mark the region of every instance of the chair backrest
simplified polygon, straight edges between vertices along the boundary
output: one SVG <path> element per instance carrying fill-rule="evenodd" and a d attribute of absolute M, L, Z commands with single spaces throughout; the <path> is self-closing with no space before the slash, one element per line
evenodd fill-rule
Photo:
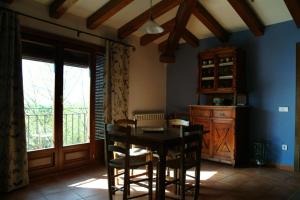
<path fill-rule="evenodd" d="M 182 137 L 183 135 L 182 136 L 183 131 L 183 127 L 185 127 L 189 126 L 189 121 L 188 121 L 181 119 L 168 119 L 167 122 L 167 127 L 170 128 L 170 127 L 173 128 L 178 128 L 180 129 L 180 133 Z"/>
<path fill-rule="evenodd" d="M 114 124 L 121 126 L 127 127 L 128 126 L 132 127 L 133 128 L 137 128 L 137 120 L 133 119 L 120 119 L 118 120 L 114 120 Z"/>
<path fill-rule="evenodd" d="M 131 128 L 130 126 L 126 126 L 126 127 L 118 125 L 112 124 L 105 124 L 105 143 L 106 157 L 106 161 L 113 159 L 113 153 L 117 153 L 124 154 L 124 155 L 127 159 L 129 157 L 129 153 L 130 147 L 129 142 L 122 142 L 122 145 L 118 145 L 112 138 L 111 134 L 114 132 L 118 133 L 119 134 L 123 134 L 129 136 L 130 136 L 131 132 Z"/>
<path fill-rule="evenodd" d="M 184 126 L 189 126 L 189 121 L 188 121 L 181 119 L 169 119 L 168 122 L 168 126 L 179 126 L 177 127 Z"/>
<path fill-rule="evenodd" d="M 182 132 L 183 137 L 182 142 L 180 148 L 180 156 L 182 160 L 182 164 L 183 162 L 184 164 L 186 159 L 192 160 L 191 159 L 196 163 L 200 164 L 202 145 L 203 126 L 201 125 L 192 125 L 188 126 L 183 126 L 181 130 Z"/>

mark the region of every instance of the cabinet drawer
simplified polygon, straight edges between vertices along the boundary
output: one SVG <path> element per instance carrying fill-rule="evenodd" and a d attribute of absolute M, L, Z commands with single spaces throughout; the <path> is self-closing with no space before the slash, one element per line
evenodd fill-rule
<path fill-rule="evenodd" d="M 211 115 L 211 110 L 206 109 L 202 109 L 192 108 L 191 111 L 191 115 L 193 116 L 206 117 L 210 117 Z"/>
<path fill-rule="evenodd" d="M 213 117 L 218 118 L 235 118 L 235 111 L 232 109 L 219 109 L 217 110 L 213 110 Z"/>

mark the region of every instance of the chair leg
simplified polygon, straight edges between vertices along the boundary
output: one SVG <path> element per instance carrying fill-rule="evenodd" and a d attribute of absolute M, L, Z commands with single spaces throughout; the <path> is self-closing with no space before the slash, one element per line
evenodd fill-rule
<path fill-rule="evenodd" d="M 148 190 L 149 194 L 149 200 L 152 200 L 152 190 L 153 176 L 153 167 L 151 162 L 147 167 L 148 169 L 148 177 L 149 185 L 148 189 L 149 191 Z"/>
<path fill-rule="evenodd" d="M 155 199 L 158 199 L 158 193 L 159 179 L 159 170 L 158 172 L 159 168 L 159 161 L 156 166 L 156 186 L 155 195 Z"/>
<path fill-rule="evenodd" d="M 124 184 L 123 188 L 124 186 L 123 195 L 123 200 L 127 200 L 128 196 L 128 192 L 130 189 L 129 180 L 130 176 L 129 175 L 130 171 L 129 169 L 125 169 L 124 176 Z"/>
<path fill-rule="evenodd" d="M 195 174 L 195 189 L 194 200 L 198 200 L 200 189 L 200 164 L 196 166 L 195 171 L 196 169 Z"/>
<path fill-rule="evenodd" d="M 114 192 L 113 190 L 114 182 L 113 180 L 114 178 L 113 170 L 114 171 L 112 168 L 108 167 L 108 184 L 109 196 L 109 200 L 112 200 L 113 199 L 112 196 Z"/>
<path fill-rule="evenodd" d="M 114 174 L 116 174 L 116 176 L 119 172 L 119 170 L 118 169 L 114 169 Z M 116 177 L 116 184 L 119 185 L 120 184 L 119 181 L 119 177 Z"/>
<path fill-rule="evenodd" d="M 181 200 L 185 200 L 185 188 L 186 174 L 186 170 L 184 169 L 180 169 L 180 198 Z"/>
<path fill-rule="evenodd" d="M 175 182 L 174 185 L 174 191 L 177 196 L 178 193 L 178 183 Z M 178 179 L 178 170 L 176 169 L 174 169 L 174 180 Z"/>

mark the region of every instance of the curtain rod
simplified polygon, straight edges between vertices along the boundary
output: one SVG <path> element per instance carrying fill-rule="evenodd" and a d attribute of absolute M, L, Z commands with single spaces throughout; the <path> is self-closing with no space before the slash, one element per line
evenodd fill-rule
<path fill-rule="evenodd" d="M 2 6 L 0 6 L 0 9 L 4 9 L 3 10 L 15 12 L 17 14 L 25 17 L 32 18 L 32 19 L 53 25 L 63 28 L 73 31 L 77 32 L 77 36 L 81 35 L 79 34 L 84 34 L 98 38 L 109 41 L 116 43 L 118 43 L 126 46 L 129 47 L 133 48 L 134 51 L 137 48 L 134 45 L 128 44 L 121 41 L 116 40 L 99 35 L 90 33 L 88 32 L 77 29 L 67 26 L 56 23 L 43 19 L 36 17 L 23 13 L 16 11 L 13 10 Z"/>

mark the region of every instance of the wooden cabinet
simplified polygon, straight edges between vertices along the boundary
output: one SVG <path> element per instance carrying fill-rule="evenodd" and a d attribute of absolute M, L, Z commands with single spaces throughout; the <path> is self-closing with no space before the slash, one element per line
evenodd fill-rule
<path fill-rule="evenodd" d="M 210 157 L 212 148 L 211 147 L 211 136 L 210 131 L 211 123 L 208 117 L 203 117 L 195 115 L 194 116 L 196 117 L 191 118 L 191 123 L 194 124 L 199 124 L 203 125 L 203 130 L 208 133 L 204 135 L 202 139 L 203 140 L 202 145 L 202 157 L 204 158 L 208 158 Z"/>
<path fill-rule="evenodd" d="M 245 83 L 244 62 L 244 53 L 239 49 L 232 47 L 225 47 L 223 48 L 216 48 L 203 52 L 199 54 L 199 92 L 204 94 L 215 93 L 225 93 L 244 92 L 246 81 Z"/>
<path fill-rule="evenodd" d="M 212 130 L 211 132 L 213 151 L 212 157 L 221 161 L 224 160 L 234 163 L 235 140 L 234 135 L 235 134 L 234 127 L 234 120 L 232 119 L 212 119 Z"/>
<path fill-rule="evenodd" d="M 247 147 L 247 129 L 246 125 L 248 108 L 246 107 L 228 106 L 210 106 L 190 105 L 190 120 L 192 124 L 201 124 L 206 132 L 203 138 L 202 149 L 202 158 L 230 164 L 234 165 L 241 164 L 246 162 L 248 158 Z"/>

